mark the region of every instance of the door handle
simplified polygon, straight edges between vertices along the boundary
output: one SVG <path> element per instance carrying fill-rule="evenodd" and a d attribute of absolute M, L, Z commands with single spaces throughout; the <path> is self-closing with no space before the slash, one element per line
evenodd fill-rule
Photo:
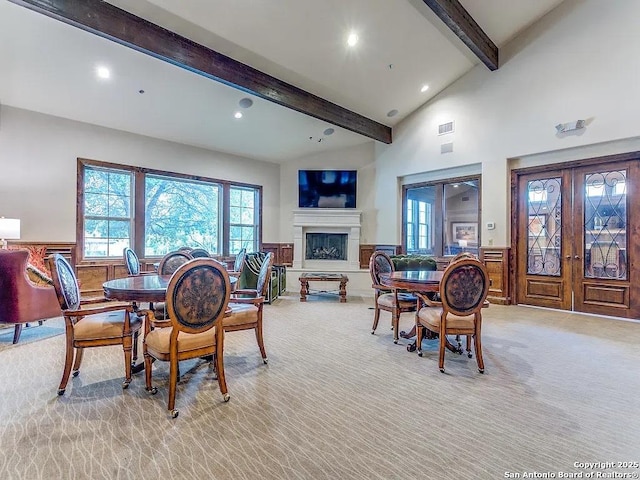
<path fill-rule="evenodd" d="M 576 260 L 581 258 L 579 257 L 581 256 L 576 255 L 575 257 L 574 255 L 574 259 L 576 259 Z"/>
<path fill-rule="evenodd" d="M 566 257 L 564 257 L 568 260 L 572 258 L 571 257 L 570 255 L 566 255 Z"/>

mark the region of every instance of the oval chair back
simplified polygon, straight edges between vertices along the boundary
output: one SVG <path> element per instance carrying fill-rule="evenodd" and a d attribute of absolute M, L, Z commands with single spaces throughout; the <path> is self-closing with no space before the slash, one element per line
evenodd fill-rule
<path fill-rule="evenodd" d="M 256 290 L 259 295 L 266 298 L 269 285 L 269 281 L 271 277 L 272 268 L 274 259 L 274 256 L 272 252 L 266 254 L 261 267 L 259 273 L 256 285 Z"/>
<path fill-rule="evenodd" d="M 140 274 L 140 264 L 139 259 L 137 255 L 134 250 L 129 247 L 125 247 L 123 250 L 123 254 L 125 265 L 130 276 L 136 276 Z"/>
<path fill-rule="evenodd" d="M 381 251 L 375 251 L 370 258 L 369 267 L 370 273 L 374 287 L 377 286 L 382 286 L 380 282 L 380 275 L 384 273 L 391 273 L 395 271 L 393 263 L 389 255 Z M 384 290 L 389 291 L 389 288 L 383 287 Z"/>
<path fill-rule="evenodd" d="M 206 258 L 211 257 L 209 253 L 206 249 L 202 248 L 193 248 L 190 252 L 190 253 L 193 258 Z"/>
<path fill-rule="evenodd" d="M 163 275 L 170 275 L 174 273 L 179 267 L 193 258 L 190 253 L 190 251 L 183 250 L 180 250 L 167 253 L 161 260 L 158 267 L 158 274 Z"/>
<path fill-rule="evenodd" d="M 166 301 L 166 307 L 173 327 L 172 340 L 175 335 L 177 341 L 178 332 L 183 331 L 187 333 L 200 333 L 213 327 L 223 317 L 229 302 L 231 291 L 229 277 L 223 265 L 213 259 L 198 258 L 190 261 L 178 267 L 171 279 L 167 288 Z"/>
<path fill-rule="evenodd" d="M 440 286 L 440 296 L 444 311 L 459 316 L 464 316 L 479 313 L 487 297 L 489 287 L 488 274 L 485 265 L 477 259 L 471 258 L 461 258 L 448 266 L 443 275 Z"/>
<path fill-rule="evenodd" d="M 242 248 L 236 255 L 235 261 L 234 262 L 233 271 L 236 272 L 241 272 L 244 265 L 244 263 L 246 255 L 246 248 Z"/>
<path fill-rule="evenodd" d="M 60 254 L 55 253 L 48 258 L 52 279 L 60 305 L 63 310 L 77 310 L 80 305 L 80 292 L 76 277 L 72 267 L 66 259 Z"/>

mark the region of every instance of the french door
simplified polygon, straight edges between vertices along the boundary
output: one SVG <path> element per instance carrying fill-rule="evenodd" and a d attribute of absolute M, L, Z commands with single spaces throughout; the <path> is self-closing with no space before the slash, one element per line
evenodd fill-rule
<path fill-rule="evenodd" d="M 638 301 L 640 290 L 640 276 L 634 266 L 640 259 L 638 241 L 640 210 L 640 177 L 639 160 L 627 160 L 569 167 L 517 174 L 517 213 L 515 222 L 516 272 L 516 303 L 630 318 L 640 318 Z"/>

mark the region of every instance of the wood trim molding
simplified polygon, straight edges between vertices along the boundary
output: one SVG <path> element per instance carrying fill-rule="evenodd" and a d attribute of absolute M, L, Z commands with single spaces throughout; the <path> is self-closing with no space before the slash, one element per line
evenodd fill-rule
<path fill-rule="evenodd" d="M 497 47 L 458 0 L 423 0 L 426 5 L 443 21 L 488 68 L 493 71 L 498 69 L 499 52 Z"/>
<path fill-rule="evenodd" d="M 391 128 L 301 89 L 152 23 L 101 0 L 70 1 L 66 0 L 9 0 L 12 2 L 73 26 L 211 79 L 285 107 L 330 123 L 387 144 L 392 143 L 392 132 Z"/>

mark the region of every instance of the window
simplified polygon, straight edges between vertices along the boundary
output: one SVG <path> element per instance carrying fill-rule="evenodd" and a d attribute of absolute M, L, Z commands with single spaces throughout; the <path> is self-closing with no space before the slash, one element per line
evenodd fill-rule
<path fill-rule="evenodd" d="M 258 202 L 258 198 L 256 190 L 250 188 L 230 187 L 230 223 L 229 246 L 229 252 L 234 254 L 244 248 L 248 251 L 257 251 L 256 239 L 258 238 L 258 216 L 256 213 Z"/>
<path fill-rule="evenodd" d="M 121 255 L 124 248 L 130 246 L 132 217 L 131 212 L 132 184 L 131 173 L 114 170 L 87 167 L 84 178 L 84 227 L 83 231 L 85 256 L 96 257 L 104 257 Z"/>
<path fill-rule="evenodd" d="M 262 190 L 260 186 L 237 184 L 222 180 L 209 179 L 122 165 L 118 165 L 79 159 L 78 164 L 79 185 L 78 246 L 84 258 L 98 258 L 121 257 L 124 246 L 129 246 L 149 257 L 160 256 L 184 246 L 204 248 L 211 253 L 223 256 L 234 254 L 242 248 L 257 252 L 260 247 L 260 207 Z"/>
<path fill-rule="evenodd" d="M 441 182 L 407 185 L 403 187 L 403 250 L 408 253 L 433 255 L 435 256 L 452 255 L 465 251 L 477 254 L 479 245 L 479 178 L 465 178 Z"/>
<path fill-rule="evenodd" d="M 176 179 L 158 175 L 147 175 L 145 179 L 145 241 L 144 256 L 164 255 L 180 246 L 186 246 L 203 248 L 213 254 L 221 253 L 219 250 L 221 229 L 219 224 L 220 198 L 220 184 L 182 179 Z"/>

